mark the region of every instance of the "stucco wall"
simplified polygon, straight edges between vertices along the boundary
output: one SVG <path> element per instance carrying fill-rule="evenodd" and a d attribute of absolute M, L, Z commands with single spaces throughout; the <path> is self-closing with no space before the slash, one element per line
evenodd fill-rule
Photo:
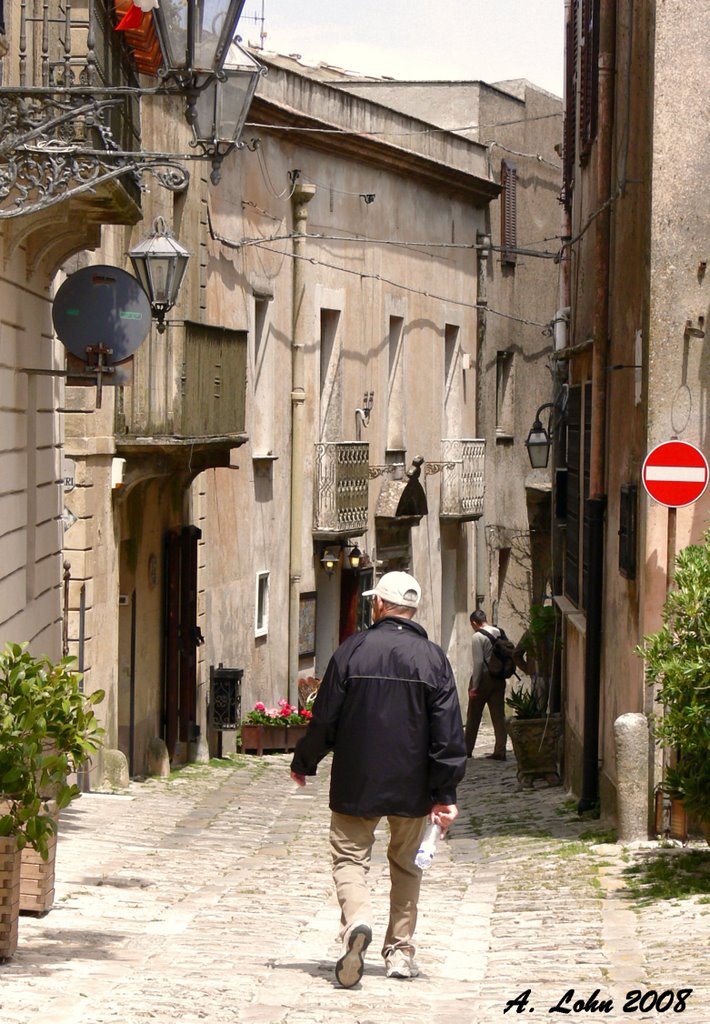
<path fill-rule="evenodd" d="M 13 248 L 0 226 L 0 383 L 0 643 L 29 641 L 33 653 L 61 657 L 61 523 L 59 519 L 62 507 L 60 422 L 56 414 L 62 388 L 55 377 L 22 372 L 31 369 L 50 370 L 59 366 L 53 346 L 47 278 L 27 270 L 24 247 Z"/>

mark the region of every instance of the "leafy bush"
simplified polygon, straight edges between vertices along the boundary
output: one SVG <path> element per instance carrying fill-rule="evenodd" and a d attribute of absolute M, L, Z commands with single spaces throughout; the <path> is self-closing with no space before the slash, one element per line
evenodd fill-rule
<path fill-rule="evenodd" d="M 15 835 L 20 849 L 29 843 L 46 859 L 48 839 L 56 829 L 56 824 L 49 812 L 48 802 L 50 794 L 60 810 L 80 793 L 78 786 L 67 784 L 67 776 L 78 769 L 98 750 L 104 730 L 99 725 L 92 707 L 105 697 L 102 690 L 87 696 L 79 688 L 80 675 L 70 668 L 74 659 L 66 658 L 54 665 L 47 657 L 34 657 L 27 652 L 27 644 L 8 644 L 0 653 L 0 836 Z"/>
<path fill-rule="evenodd" d="M 710 822 L 710 530 L 707 530 L 702 544 L 689 546 L 677 555 L 673 589 L 668 592 L 663 611 L 663 625 L 659 631 L 646 637 L 637 651 L 645 658 L 645 675 L 648 685 L 659 687 L 655 700 L 664 710 L 653 718 L 654 735 L 659 745 L 676 754 L 676 763 L 666 770 L 665 784 L 672 793 L 682 798 L 688 812 L 703 821 Z"/>

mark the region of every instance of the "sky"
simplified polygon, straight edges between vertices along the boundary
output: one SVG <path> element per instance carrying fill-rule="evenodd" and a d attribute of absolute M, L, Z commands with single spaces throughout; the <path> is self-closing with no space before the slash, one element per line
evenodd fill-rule
<path fill-rule="evenodd" d="M 285 54 L 299 53 L 303 59 L 334 64 L 346 70 L 407 80 L 443 79 L 496 81 L 522 77 L 557 95 L 562 97 L 563 67 L 563 0 L 308 0 L 296 4 L 293 0 L 246 0 L 238 30 L 245 41 L 259 45 L 262 10 L 267 34 L 263 48 Z"/>

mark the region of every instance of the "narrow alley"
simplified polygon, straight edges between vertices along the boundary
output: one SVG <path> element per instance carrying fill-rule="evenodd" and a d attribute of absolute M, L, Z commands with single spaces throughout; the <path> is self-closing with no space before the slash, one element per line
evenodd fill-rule
<path fill-rule="evenodd" d="M 686 1024 L 707 1024 L 710 1001 L 707 954 L 710 926 L 707 895 L 650 904 L 629 897 L 627 870 L 649 850 L 625 850 L 609 842 L 597 821 L 581 821 L 561 787 L 518 792 L 513 757 L 504 764 L 485 759 L 493 737 L 485 731 L 459 794 L 460 817 L 424 879 L 417 936 L 420 977 L 412 981 L 387 980 L 377 946 L 385 927 L 387 883 L 383 836 L 378 837 L 371 873 L 375 902 L 374 938 L 362 983 L 349 991 L 337 987 L 334 977 L 338 915 L 331 882 L 327 837 L 327 767 L 301 792 L 288 779 L 289 754 L 243 758 L 229 766 L 191 767 L 166 780 L 133 781 L 125 794 L 88 793 L 62 814 L 55 905 L 45 917 L 22 916 L 17 954 L 0 968 L 0 1018 L 3 1024 L 143 1024 L 232 1024 L 492 1024 L 527 1013 L 637 1022 L 680 1018 Z"/>

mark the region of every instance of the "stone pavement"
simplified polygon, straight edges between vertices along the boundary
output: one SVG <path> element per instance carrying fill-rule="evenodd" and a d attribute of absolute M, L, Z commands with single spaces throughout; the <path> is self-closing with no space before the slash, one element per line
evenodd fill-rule
<path fill-rule="evenodd" d="M 702 895 L 645 904 L 629 897 L 625 869 L 649 853 L 599 842 L 599 822 L 579 820 L 561 788 L 517 792 L 513 756 L 504 764 L 483 758 L 493 745 L 485 729 L 459 794 L 460 816 L 423 881 L 418 930 L 420 977 L 415 980 L 386 979 L 379 951 L 387 914 L 387 870 L 384 828 L 379 832 L 370 876 L 375 902 L 374 936 L 361 985 L 345 991 L 334 982 L 338 912 L 331 881 L 327 837 L 328 761 L 303 791 L 288 780 L 289 755 L 241 758 L 233 765 L 189 767 L 168 780 L 133 782 L 125 794 L 86 794 L 62 814 L 55 905 L 45 917 L 21 917 L 18 953 L 0 969 L 0 1024 L 354 1024 L 493 1024 L 536 1016 L 632 1022 L 678 1020 L 686 1024 L 710 1022 L 710 902 Z M 626 992 L 640 992 L 625 1010 Z"/>

